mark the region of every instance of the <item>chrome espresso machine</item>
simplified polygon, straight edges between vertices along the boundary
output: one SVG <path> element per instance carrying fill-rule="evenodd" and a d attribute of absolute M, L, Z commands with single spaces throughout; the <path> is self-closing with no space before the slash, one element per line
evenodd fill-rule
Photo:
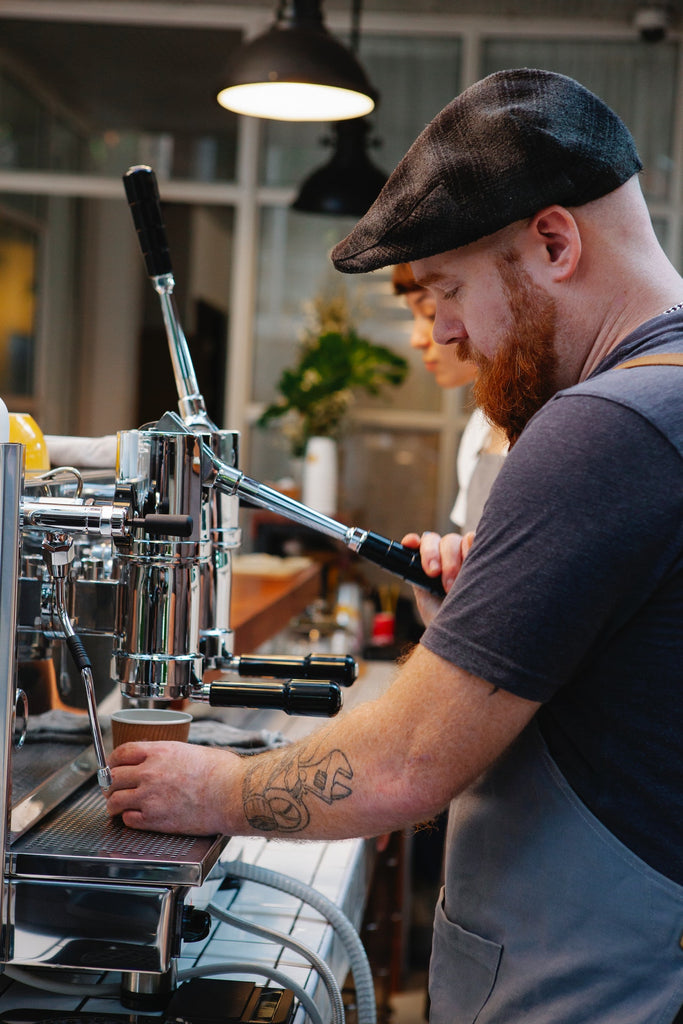
<path fill-rule="evenodd" d="M 423 575 L 416 553 L 372 532 L 345 526 L 244 475 L 238 467 L 238 435 L 218 428 L 208 418 L 172 298 L 174 283 L 155 175 L 148 166 L 129 169 L 123 181 L 149 275 L 159 296 L 178 391 L 179 412 L 166 412 L 155 425 L 118 434 L 116 473 L 85 473 L 66 466 L 23 480 L 23 445 L 0 444 L 0 696 L 4 726 L 0 731 L 2 829 L 0 835 L 2 865 L 0 970 L 121 972 L 123 1004 L 136 1008 L 172 989 L 181 940 L 205 937 L 211 922 L 187 900 L 192 888 L 203 884 L 229 837 L 186 837 L 136 831 L 107 816 L 102 793 L 111 782 L 100 719 L 112 699 L 142 706 L 190 700 L 217 707 L 275 707 L 291 714 L 334 716 L 342 705 L 341 687 L 353 682 L 357 668 L 352 657 L 262 657 L 234 655 L 230 625 L 231 559 L 240 543 L 238 512 L 241 499 L 320 532 L 412 583 L 439 591 L 439 584 Z M 24 742 L 29 718 L 39 724 L 38 742 Z"/>

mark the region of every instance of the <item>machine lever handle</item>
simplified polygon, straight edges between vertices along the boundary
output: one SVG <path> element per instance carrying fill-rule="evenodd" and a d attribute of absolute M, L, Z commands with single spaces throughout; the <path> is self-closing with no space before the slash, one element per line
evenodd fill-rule
<path fill-rule="evenodd" d="M 362 540 L 357 549 L 359 554 L 407 581 L 423 588 L 439 597 L 444 597 L 445 593 L 440 577 L 430 577 L 424 571 L 421 564 L 419 550 L 406 547 L 399 543 L 372 532 L 368 532 L 366 537 Z"/>
<path fill-rule="evenodd" d="M 229 668 L 244 677 L 270 677 L 284 679 L 311 680 L 324 680 L 333 681 L 344 687 L 352 685 L 358 674 L 358 666 L 352 655 L 336 656 L 309 654 L 300 658 L 289 656 L 260 657 L 255 655 L 245 656 L 235 656 L 229 660 Z"/>
<path fill-rule="evenodd" d="M 192 516 L 182 515 L 156 514 L 148 514 L 142 517 L 132 519 L 131 522 L 134 527 L 143 529 L 147 533 L 153 536 L 190 537 L 193 532 L 194 525 Z"/>
<path fill-rule="evenodd" d="M 148 275 L 153 278 L 172 273 L 172 267 L 166 232 L 161 210 L 161 204 L 156 177 L 151 167 L 144 165 L 134 165 L 123 176 L 123 183 L 144 259 Z"/>
<path fill-rule="evenodd" d="M 297 682 L 244 684 L 230 681 L 215 681 L 210 684 L 208 705 L 215 707 L 240 707 L 281 710 L 290 715 L 332 717 L 338 713 L 342 705 L 342 695 L 339 686 L 332 682 L 325 683 Z"/>

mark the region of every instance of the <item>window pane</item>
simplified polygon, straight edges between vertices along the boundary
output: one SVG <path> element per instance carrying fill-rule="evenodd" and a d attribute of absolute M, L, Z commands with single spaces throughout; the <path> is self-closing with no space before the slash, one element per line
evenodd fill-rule
<path fill-rule="evenodd" d="M 482 71 L 484 75 L 509 67 L 538 67 L 569 75 L 597 94 L 619 114 L 631 130 L 644 165 L 641 180 L 644 193 L 649 200 L 669 198 L 673 159 L 672 144 L 673 134 L 676 64 L 676 44 L 662 41 L 656 45 L 639 42 L 619 42 L 572 40 L 514 40 L 494 39 L 484 43 Z"/>
<path fill-rule="evenodd" d="M 139 163 L 152 165 L 159 179 L 180 179 L 205 182 L 234 180 L 236 164 L 236 134 L 234 130 L 226 132 L 220 136 L 164 133 L 144 133 L 110 130 L 92 137 L 89 141 L 88 173 L 114 177 L 123 174 L 131 165 Z"/>
<path fill-rule="evenodd" d="M 44 169 L 47 165 L 47 117 L 39 102 L 9 76 L 3 73 L 0 76 L 0 166 L 4 169 L 16 169 L 21 168 Z"/>
<path fill-rule="evenodd" d="M 380 429 L 362 430 L 357 428 L 345 440 L 340 452 L 340 508 L 343 512 L 345 522 L 399 540 L 407 531 L 432 529 L 437 521 L 436 508 L 439 438 L 438 433 Z"/>
<path fill-rule="evenodd" d="M 259 402 L 273 402 L 277 382 L 283 369 L 294 362 L 306 325 L 311 301 L 319 294 L 345 293 L 359 333 L 374 343 L 387 345 L 409 360 L 413 368 L 404 384 L 390 392 L 390 406 L 430 412 L 440 406 L 440 391 L 421 364 L 421 359 L 410 347 L 410 319 L 402 301 L 393 295 L 388 270 L 369 275 L 339 275 L 329 260 L 330 249 L 352 228 L 355 219 L 305 214 L 280 208 L 267 208 L 262 211 L 257 274 L 257 307 L 255 327 L 253 374 L 253 399 Z M 388 402 L 381 397 L 374 399 L 358 396 L 356 407 L 387 407 Z"/>

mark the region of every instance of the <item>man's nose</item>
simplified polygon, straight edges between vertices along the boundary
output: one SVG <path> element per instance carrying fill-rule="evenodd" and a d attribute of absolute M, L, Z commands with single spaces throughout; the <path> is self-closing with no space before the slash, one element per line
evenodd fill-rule
<path fill-rule="evenodd" d="M 464 323 L 458 319 L 454 319 L 441 317 L 437 314 L 435 321 L 432 327 L 431 335 L 434 342 L 440 345 L 445 345 L 455 341 L 465 340 L 468 336 Z"/>

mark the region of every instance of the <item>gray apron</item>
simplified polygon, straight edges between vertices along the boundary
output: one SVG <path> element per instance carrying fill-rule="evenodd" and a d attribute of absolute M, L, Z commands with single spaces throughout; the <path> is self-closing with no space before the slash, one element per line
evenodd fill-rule
<path fill-rule="evenodd" d="M 430 976 L 431 1024 L 611 1024 L 671 1024 L 683 1002 L 683 888 L 648 866 L 614 837 L 583 805 L 553 762 L 534 722 L 496 763 L 451 805 L 446 846 L 445 883 L 436 911 Z"/>

